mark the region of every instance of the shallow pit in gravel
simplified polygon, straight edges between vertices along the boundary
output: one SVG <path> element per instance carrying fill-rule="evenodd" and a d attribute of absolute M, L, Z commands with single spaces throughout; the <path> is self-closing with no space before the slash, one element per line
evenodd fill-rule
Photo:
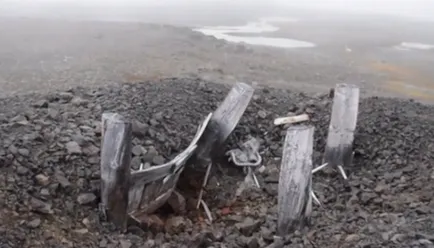
<path fill-rule="evenodd" d="M 275 117 L 293 114 L 308 113 L 316 130 L 314 161 L 318 166 L 324 147 L 332 102 L 327 93 L 314 95 L 269 88 L 257 88 L 251 103 L 237 128 L 229 139 L 227 150 L 250 135 L 262 139 L 261 150 L 264 168 L 257 172 L 262 190 L 248 189 L 236 199 L 233 194 L 240 185 L 242 175 L 238 169 L 223 165 L 215 168 L 204 198 L 212 210 L 214 221 L 211 225 L 205 222 L 203 213 L 192 208 L 193 199 L 188 199 L 187 214 L 173 214 L 163 221 L 157 216 L 149 216 L 154 221 L 151 230 L 144 230 L 132 225 L 127 234 L 119 234 L 108 224 L 98 220 L 100 122 L 101 114 L 106 111 L 114 111 L 140 121 L 142 130 L 133 142 L 138 148 L 132 160 L 146 159 L 151 165 L 167 161 L 187 146 L 201 120 L 215 109 L 231 88 L 226 85 L 209 83 L 194 79 L 173 78 L 156 82 L 119 85 L 96 89 L 77 88 L 48 95 L 31 95 L 0 99 L 0 196 L 0 239 L 0 247 L 256 247 L 279 246 L 281 241 L 273 239 L 276 226 L 276 205 L 277 183 L 285 127 L 274 127 L 272 122 Z M 337 176 L 320 174 L 313 176 L 313 186 L 324 207 L 315 206 L 310 227 L 287 236 L 282 242 L 288 247 L 428 247 L 434 242 L 433 197 L 433 163 L 434 107 L 411 101 L 381 98 L 361 99 L 358 126 L 356 135 L 354 167 L 347 168 L 350 179 L 346 185 Z M 194 187 L 201 184 L 199 175 L 196 179 L 183 183 Z"/>

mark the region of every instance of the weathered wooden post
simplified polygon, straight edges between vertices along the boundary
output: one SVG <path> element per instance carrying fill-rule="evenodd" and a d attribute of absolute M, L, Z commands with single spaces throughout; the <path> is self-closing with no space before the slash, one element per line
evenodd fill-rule
<path fill-rule="evenodd" d="M 250 102 L 254 92 L 254 88 L 247 84 L 239 82 L 235 84 L 222 103 L 213 114 L 206 130 L 203 136 L 198 143 L 197 157 L 201 160 L 206 160 L 205 164 L 209 166 L 210 162 L 209 160 L 212 151 L 213 151 L 225 141 L 235 128 L 240 120 Z"/>
<path fill-rule="evenodd" d="M 208 167 L 203 182 L 203 186 L 199 193 L 197 208 L 202 204 L 206 210 L 208 208 L 202 199 L 203 191 L 203 187 L 206 185 L 213 162 L 212 160 L 222 153 L 221 146 L 236 127 L 250 102 L 251 99 L 254 93 L 254 88 L 247 84 L 246 83 L 238 82 L 232 88 L 224 100 L 213 114 L 207 127 L 203 135 L 199 141 L 194 159 L 197 160 L 192 164 L 198 164 L 199 166 Z"/>
<path fill-rule="evenodd" d="M 284 143 L 283 154 L 280 170 L 278 192 L 278 215 L 277 236 L 284 236 L 300 227 L 308 223 L 312 208 L 312 198 L 311 194 L 312 182 L 312 164 L 313 142 L 314 126 L 291 126 L 287 131 Z"/>
<path fill-rule="evenodd" d="M 331 119 L 329 127 L 327 142 L 324 157 L 324 162 L 328 163 L 328 167 L 337 168 L 344 178 L 344 179 L 348 179 L 343 169 L 352 163 L 354 133 L 356 128 L 358 112 L 359 98 L 359 89 L 356 85 L 344 84 L 338 84 L 335 88 Z"/>
<path fill-rule="evenodd" d="M 132 126 L 131 122 L 125 120 L 121 115 L 114 113 L 103 113 L 102 118 L 102 136 L 101 159 L 101 204 L 107 218 L 123 231 L 126 231 L 128 216 L 127 210 L 128 204 L 128 197 L 130 182 L 130 166 L 132 150 Z"/>

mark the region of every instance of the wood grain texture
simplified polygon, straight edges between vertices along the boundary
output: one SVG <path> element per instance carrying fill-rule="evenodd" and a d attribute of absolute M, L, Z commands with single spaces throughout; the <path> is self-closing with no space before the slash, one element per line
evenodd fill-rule
<path fill-rule="evenodd" d="M 312 185 L 312 164 L 313 142 L 314 127 L 310 126 L 296 126 L 288 128 L 284 142 L 283 155 L 280 170 L 278 192 L 278 220 L 277 235 L 284 236 L 302 226 L 308 222 L 312 207 L 312 201 L 310 193 Z"/>
<path fill-rule="evenodd" d="M 128 195 L 130 184 L 130 168 L 132 144 L 132 124 L 124 119 L 121 115 L 109 113 L 104 113 L 102 122 L 103 124 L 102 138 L 101 161 L 101 202 L 106 211 L 108 219 L 124 232 L 126 230 L 128 217 L 127 213 L 128 201 Z"/>
<path fill-rule="evenodd" d="M 355 128 L 356 130 L 359 102 L 359 89 L 357 86 L 348 84 L 338 84 L 335 89 L 332 110 L 332 114 L 328 134 L 324 158 L 324 162 L 328 162 L 330 167 L 335 167 L 340 165 L 345 167 L 351 165 L 354 136 Z"/>
<path fill-rule="evenodd" d="M 235 84 L 226 97 L 213 114 L 210 122 L 203 136 L 198 142 L 197 159 L 204 161 L 203 164 L 208 165 L 211 159 L 211 155 L 219 146 L 225 142 L 228 137 L 236 127 L 250 102 L 254 92 L 254 88 L 247 84 L 239 82 Z"/>

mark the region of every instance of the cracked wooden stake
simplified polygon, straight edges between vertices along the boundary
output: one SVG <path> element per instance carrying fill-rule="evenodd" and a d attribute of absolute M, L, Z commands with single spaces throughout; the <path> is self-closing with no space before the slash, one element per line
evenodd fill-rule
<path fill-rule="evenodd" d="M 359 89 L 357 86 L 348 84 L 339 84 L 335 86 L 331 118 L 324 157 L 324 162 L 326 162 L 333 168 L 337 169 L 346 180 L 347 177 L 343 168 L 351 166 L 352 161 L 354 134 L 356 128 L 359 102 Z"/>
<path fill-rule="evenodd" d="M 196 159 L 197 157 L 204 168 L 207 164 L 209 158 L 214 159 L 215 155 L 220 153 L 222 149 L 222 145 L 235 128 L 239 122 L 246 109 L 250 102 L 254 92 L 254 88 L 247 84 L 239 82 L 234 85 L 224 100 L 212 115 L 212 117 L 205 131 L 203 136 L 198 142 L 198 147 L 196 153 Z"/>
<path fill-rule="evenodd" d="M 203 182 L 202 187 L 200 190 L 197 204 L 197 209 L 199 209 L 200 205 L 203 195 L 204 188 L 206 187 L 210 172 L 211 171 L 212 163 L 209 163 Z"/>
<path fill-rule="evenodd" d="M 312 209 L 312 162 L 314 126 L 291 126 L 287 131 L 284 143 L 280 174 L 279 175 L 278 198 L 278 212 L 277 235 L 283 237 L 308 223 Z"/>
<path fill-rule="evenodd" d="M 131 122 L 125 120 L 121 115 L 113 113 L 103 113 L 102 118 L 102 137 L 101 160 L 101 206 L 104 210 L 109 221 L 113 222 L 121 231 L 125 231 L 127 227 L 128 213 L 127 214 L 128 202 L 128 195 L 130 184 L 130 174 L 131 170 L 130 166 L 132 150 L 132 126 Z"/>
<path fill-rule="evenodd" d="M 301 122 L 310 120 L 309 119 L 309 116 L 306 114 L 302 114 L 302 115 L 286 117 L 280 117 L 275 119 L 274 121 L 274 125 L 292 124 Z"/>

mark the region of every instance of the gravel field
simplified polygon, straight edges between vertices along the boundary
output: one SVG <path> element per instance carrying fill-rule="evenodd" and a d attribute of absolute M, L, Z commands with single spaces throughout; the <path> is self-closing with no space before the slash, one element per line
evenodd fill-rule
<path fill-rule="evenodd" d="M 372 97 L 361 101 L 356 141 L 354 166 L 348 169 L 349 183 L 345 184 L 335 175 L 318 174 L 313 177 L 313 187 L 325 207 L 314 207 L 311 228 L 288 235 L 284 240 L 275 240 L 277 179 L 285 131 L 284 127 L 274 127 L 271 119 L 291 112 L 297 114 L 307 112 L 311 117 L 311 124 L 316 127 L 314 161 L 318 166 L 324 147 L 331 106 L 331 101 L 327 92 L 312 95 L 270 88 L 257 88 L 252 101 L 238 127 L 230 138 L 229 148 L 250 134 L 262 140 L 261 149 L 265 170 L 257 172 L 262 190 L 248 190 L 238 197 L 234 197 L 234 184 L 237 188 L 242 180 L 242 172 L 226 164 L 221 164 L 221 169 L 213 172 L 205 196 L 215 220 L 211 225 L 204 223 L 204 213 L 187 204 L 188 215 L 176 215 L 176 209 L 168 209 L 149 217 L 153 227 L 144 230 L 130 225 L 128 234 L 118 234 L 110 225 L 99 221 L 98 209 L 99 195 L 99 172 L 100 118 L 103 111 L 115 111 L 142 122 L 144 138 L 135 138 L 133 143 L 149 153 L 136 155 L 153 163 L 155 156 L 163 156 L 163 161 L 171 158 L 187 146 L 198 123 L 211 111 L 215 109 L 229 90 L 227 86 L 189 79 L 175 78 L 169 80 L 107 86 L 98 89 L 78 88 L 64 92 L 10 97 L 0 100 L 0 108 L 6 110 L 0 116 L 0 198 L 5 200 L 0 202 L 0 247 L 119 247 L 123 248 L 148 247 L 432 247 L 434 240 L 433 162 L 434 108 L 413 101 Z M 197 191 L 201 179 L 184 182 L 181 186 L 189 186 Z M 187 203 L 193 202 L 197 194 L 184 194 Z"/>
<path fill-rule="evenodd" d="M 392 47 L 405 41 L 434 43 L 434 34 L 430 33 L 431 23 L 398 22 L 394 20 L 364 19 L 319 15 L 293 25 L 283 25 L 276 35 L 315 42 L 318 46 L 310 49 L 282 49 L 229 43 L 191 31 L 192 22 L 179 23 L 175 26 L 134 22 L 67 21 L 0 17 L 0 248 L 98 247 L 102 248 L 201 247 L 266 247 L 270 248 L 291 247 L 392 247 L 434 247 L 434 152 L 434 107 L 434 75 L 431 68 L 434 61 L 433 50 L 398 51 Z M 177 214 L 180 210 L 166 206 L 149 218 L 149 227 L 144 229 L 130 224 L 127 234 L 119 234 L 110 224 L 100 221 L 98 210 L 100 183 L 99 163 L 101 114 L 106 111 L 114 111 L 141 122 L 141 136 L 134 139 L 132 144 L 143 153 L 134 154 L 132 167 L 137 167 L 140 160 L 156 165 L 174 157 L 188 145 L 198 125 L 208 113 L 215 109 L 236 80 L 256 85 L 255 95 L 240 123 L 229 139 L 228 150 L 251 134 L 260 139 L 264 166 L 257 174 L 262 188 L 245 190 L 241 197 L 233 195 L 243 179 L 243 172 L 224 162 L 212 174 L 205 196 L 215 221 L 211 224 L 204 222 L 204 213 L 193 207 L 202 179 L 183 175 L 179 190 L 187 202 L 187 214 Z M 329 89 L 342 82 L 358 84 L 361 88 L 362 96 L 355 142 L 355 164 L 347 170 L 350 180 L 345 184 L 337 175 L 317 173 L 313 179 L 313 187 L 324 206 L 314 208 L 310 227 L 288 235 L 282 239 L 275 239 L 277 211 L 277 184 L 285 127 L 275 127 L 272 122 L 275 117 L 308 112 L 315 127 L 314 165 L 320 164 L 329 123 L 331 104 Z"/>

